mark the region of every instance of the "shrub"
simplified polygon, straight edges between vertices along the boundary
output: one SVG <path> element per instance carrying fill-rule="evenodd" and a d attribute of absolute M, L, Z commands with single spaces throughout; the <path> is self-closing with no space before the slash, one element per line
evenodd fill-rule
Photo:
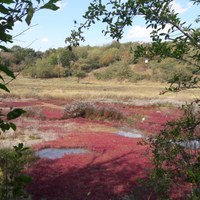
<path fill-rule="evenodd" d="M 180 74 L 182 78 L 183 77 L 193 74 L 192 73 L 192 71 L 188 69 L 187 69 L 186 65 L 181 64 L 177 61 L 170 58 L 166 58 L 160 62 L 154 60 L 152 61 L 148 64 L 150 68 L 152 71 L 152 75 L 151 79 L 155 81 L 157 81 L 166 82 L 174 77 L 174 74 Z"/>
<path fill-rule="evenodd" d="M 103 71 L 100 71 L 94 72 L 94 76 L 99 80 L 104 80 L 117 79 L 118 81 L 122 81 L 126 80 L 130 82 L 136 82 L 139 80 L 150 79 L 150 76 L 148 75 L 137 74 L 132 70 L 131 70 L 130 66 L 127 62 L 121 61 L 119 61 L 114 63 L 108 67 Z"/>
<path fill-rule="evenodd" d="M 21 143 L 17 145 L 19 146 L 14 146 L 14 149 L 1 149 L 0 152 L 0 199 L 3 200 L 24 199 L 28 196 L 25 190 L 25 186 L 31 181 L 31 177 L 30 177 L 22 172 L 24 169 L 25 164 L 30 161 L 33 157 L 32 154 L 28 148 L 24 147 L 22 143 Z"/>
<path fill-rule="evenodd" d="M 77 82 L 79 83 L 81 79 L 85 78 L 86 76 L 86 72 L 80 69 L 75 70 L 73 72 L 73 76 L 77 77 Z"/>
<path fill-rule="evenodd" d="M 73 102 L 73 103 L 66 106 L 64 110 L 63 118 L 65 119 L 81 117 L 86 118 L 92 118 L 90 119 L 96 118 L 105 119 L 118 120 L 123 118 L 123 114 L 122 116 L 121 112 L 117 111 L 115 108 L 109 107 L 98 106 L 93 103 L 88 102 L 84 102 L 76 101 L 78 102 Z"/>
<path fill-rule="evenodd" d="M 56 77 L 57 75 L 54 70 L 54 65 L 46 58 L 42 58 L 44 59 L 38 59 L 36 63 L 36 77 L 41 78 L 47 78 Z"/>
<path fill-rule="evenodd" d="M 119 60 L 119 55 L 118 57 L 119 51 L 117 48 L 110 48 L 103 52 L 99 60 L 101 66 L 108 66 L 108 65 L 113 63 L 115 61 Z"/>
<path fill-rule="evenodd" d="M 170 199 L 170 194 L 174 186 L 178 186 L 180 189 L 186 185 L 190 186 L 191 191 L 188 195 L 188 199 L 200 199 L 200 109 L 200 102 L 197 101 L 183 107 L 184 113 L 183 117 L 176 121 L 168 122 L 166 128 L 162 130 L 160 134 L 156 136 L 152 136 L 144 143 L 149 145 L 151 149 L 153 155 L 152 160 L 153 168 L 151 172 L 148 176 L 148 180 L 144 181 L 144 185 L 151 188 L 152 192 L 158 196 L 158 199 Z"/>

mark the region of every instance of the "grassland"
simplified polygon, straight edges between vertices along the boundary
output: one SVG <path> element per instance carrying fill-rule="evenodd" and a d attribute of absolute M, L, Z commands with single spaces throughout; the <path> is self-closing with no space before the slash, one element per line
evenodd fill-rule
<path fill-rule="evenodd" d="M 134 83 L 111 81 L 99 81 L 87 79 L 82 80 L 79 84 L 75 78 L 68 78 L 38 79 L 32 79 L 21 77 L 17 77 L 17 79 L 11 82 L 9 86 L 11 93 L 9 94 L 5 93 L 0 96 L 4 96 L 2 97 L 10 96 L 22 98 L 35 98 L 42 99 L 46 98 L 51 99 L 55 98 L 64 99 L 72 99 L 70 100 L 79 99 L 99 99 L 97 98 L 106 99 L 110 99 L 126 101 L 130 102 L 135 99 L 141 100 L 142 99 L 156 99 L 171 100 L 169 99 L 177 100 L 186 101 L 198 98 L 200 94 L 199 89 L 195 89 L 184 91 L 177 93 L 168 93 L 164 95 L 158 95 L 167 85 L 163 83 L 153 82 L 142 82 Z"/>

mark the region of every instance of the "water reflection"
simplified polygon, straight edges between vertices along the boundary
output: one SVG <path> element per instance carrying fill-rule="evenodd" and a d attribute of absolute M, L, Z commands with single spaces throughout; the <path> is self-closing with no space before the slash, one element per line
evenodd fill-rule
<path fill-rule="evenodd" d="M 126 131 L 122 130 L 115 133 L 115 134 L 126 137 L 131 138 L 141 138 L 144 136 L 142 134 L 137 131 L 137 130 L 134 129 L 130 131 Z"/>
<path fill-rule="evenodd" d="M 179 145 L 186 148 L 190 149 L 195 150 L 199 148 L 200 148 L 200 140 L 190 140 L 188 141 L 184 141 L 178 142 L 178 146 Z"/>
<path fill-rule="evenodd" d="M 39 158 L 43 158 L 56 159 L 63 157 L 64 155 L 75 154 L 83 154 L 88 153 L 90 152 L 86 149 L 80 148 L 63 148 L 59 149 L 51 148 L 45 148 L 47 149 L 42 149 L 37 151 L 36 154 Z"/>

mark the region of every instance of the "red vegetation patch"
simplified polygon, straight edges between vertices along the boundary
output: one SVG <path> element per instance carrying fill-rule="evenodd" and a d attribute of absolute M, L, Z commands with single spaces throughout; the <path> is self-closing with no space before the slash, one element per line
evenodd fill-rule
<path fill-rule="evenodd" d="M 167 122 L 172 121 L 176 119 L 182 115 L 182 111 L 181 113 L 180 109 L 174 109 L 174 111 L 163 112 L 159 111 L 152 111 L 148 113 L 146 113 L 142 119 L 142 120 L 136 122 L 136 126 L 135 124 L 136 129 L 142 130 L 149 134 L 158 134 L 165 126 Z"/>
<path fill-rule="evenodd" d="M 43 110 L 43 112 L 44 116 L 48 119 L 58 119 L 62 118 L 63 114 L 63 110 L 54 108 L 50 108 L 46 107 L 48 108 L 45 107 Z"/>
<path fill-rule="evenodd" d="M 0 103 L 0 107 L 24 107 L 36 105 L 40 105 L 42 103 L 37 100 L 33 100 L 23 101 L 18 100 L 20 101 L 8 101 L 2 102 Z"/>
<path fill-rule="evenodd" d="M 78 155 L 67 155 L 60 159 L 54 160 L 42 159 L 35 163 L 28 171 L 33 177 L 33 183 L 30 185 L 29 190 L 33 195 L 33 199 L 37 200 L 44 198 L 50 200 L 59 200 L 66 199 L 79 200 L 86 199 L 91 200 L 114 199 L 118 199 L 132 190 L 136 184 L 136 179 L 140 177 L 144 177 L 150 164 L 147 158 L 143 155 L 145 152 L 145 147 L 137 145 L 138 139 L 133 139 L 117 136 L 111 133 L 100 133 L 82 133 L 80 134 L 72 133 L 67 137 L 51 142 L 45 143 L 34 148 L 37 148 L 35 149 L 47 147 L 58 148 L 84 147 L 92 152 L 88 154 Z"/>
<path fill-rule="evenodd" d="M 136 179 L 145 176 L 150 166 L 151 166 L 147 156 L 145 156 L 146 147 L 137 145 L 137 143 L 140 139 L 127 138 L 110 133 L 106 131 L 98 131 L 97 127 L 113 127 L 118 128 L 128 126 L 146 133 L 147 134 L 157 134 L 164 126 L 166 122 L 178 118 L 183 113 L 177 108 L 170 109 L 165 107 L 147 106 L 134 106 L 118 104 L 98 103 L 95 104 L 107 108 L 113 108 L 123 114 L 126 118 L 119 121 L 111 121 L 107 119 L 100 121 L 95 118 L 86 119 L 80 118 L 63 120 L 63 108 L 64 102 L 56 100 L 48 101 L 39 101 L 10 102 L 6 102 L 0 103 L 1 107 L 19 106 L 21 107 L 30 108 L 33 112 L 32 116 L 23 117 L 16 120 L 17 127 L 33 129 L 44 135 L 53 134 L 57 136 L 57 140 L 40 144 L 34 147 L 35 150 L 48 147 L 55 148 L 70 148 L 77 147 L 86 148 L 91 153 L 79 155 L 67 155 L 62 158 L 54 160 L 46 159 L 40 159 L 26 171 L 33 177 L 33 182 L 28 188 L 29 192 L 33 195 L 33 200 L 39 200 L 43 199 L 50 200 L 62 200 L 66 199 L 77 200 L 81 200 L 85 199 L 90 200 L 116 200 L 121 199 L 123 195 L 128 194 L 136 187 Z M 89 127 L 94 127 L 94 131 L 88 128 Z M 39 110 L 39 114 L 34 115 Z"/>

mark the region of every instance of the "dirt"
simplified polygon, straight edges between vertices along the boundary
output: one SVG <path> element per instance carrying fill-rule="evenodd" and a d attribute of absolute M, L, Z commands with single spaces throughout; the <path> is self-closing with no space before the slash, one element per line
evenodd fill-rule
<path fill-rule="evenodd" d="M 0 107 L 7 110 L 11 107 L 20 107 L 27 110 L 27 114 L 14 121 L 18 128 L 16 133 L 9 132 L 6 136 L 1 136 L 0 145 L 2 147 L 11 146 L 20 142 L 23 142 L 35 151 L 47 148 L 61 149 L 66 148 L 82 148 L 88 150 L 88 154 L 69 154 L 57 159 L 50 159 L 46 158 L 38 159 L 32 166 L 27 169 L 27 173 L 31 175 L 33 180 L 27 189 L 32 196 L 32 200 L 87 200 L 115 200 L 122 199 L 132 191 L 137 185 L 136 179 L 140 178 L 144 178 L 151 166 L 150 162 L 147 155 L 147 147 L 138 145 L 138 143 L 147 136 L 153 134 L 158 134 L 167 121 L 175 119 L 183 113 L 176 107 L 160 105 L 147 105 L 146 103 L 142 105 L 124 104 L 118 102 L 99 101 L 94 103 L 102 106 L 113 107 L 123 113 L 127 120 L 114 121 L 106 120 L 77 118 L 73 119 L 62 119 L 63 111 L 65 105 L 63 101 L 55 100 L 53 101 L 32 99 L 10 100 L 6 99 L 0 103 Z M 143 135 L 144 138 L 131 138 L 118 135 L 115 133 L 122 130 L 135 130 Z"/>

